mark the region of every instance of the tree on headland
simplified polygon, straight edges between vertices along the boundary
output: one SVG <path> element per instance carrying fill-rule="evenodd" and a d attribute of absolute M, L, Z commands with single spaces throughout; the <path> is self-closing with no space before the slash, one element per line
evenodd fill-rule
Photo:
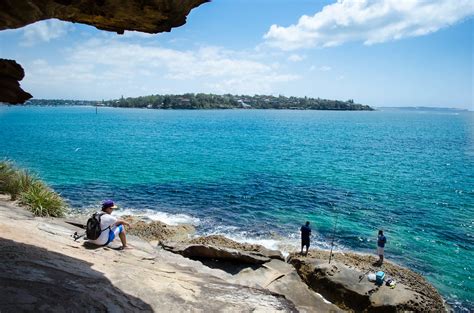
<path fill-rule="evenodd" d="M 355 103 L 353 99 L 345 101 L 316 98 L 302 97 L 288 97 L 281 95 L 276 96 L 266 95 L 236 95 L 226 94 L 222 95 L 198 93 L 199 94 L 188 93 L 180 95 L 150 95 L 148 96 L 121 98 L 114 100 L 103 101 L 101 105 L 112 107 L 144 108 L 163 109 L 236 109 L 240 108 L 251 109 L 283 109 L 306 110 L 373 110 L 370 106 Z M 82 105 L 93 105 L 91 101 L 51 100 L 37 100 L 33 99 L 28 102 L 29 104 L 44 105 Z"/>

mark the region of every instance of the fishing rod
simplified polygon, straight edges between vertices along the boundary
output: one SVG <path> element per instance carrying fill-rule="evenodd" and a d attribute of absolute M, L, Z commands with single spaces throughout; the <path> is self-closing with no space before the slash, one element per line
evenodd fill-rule
<path fill-rule="evenodd" d="M 333 249 L 335 237 L 335 235 L 337 227 L 339 215 L 339 212 L 337 212 L 336 215 L 336 219 L 334 227 L 332 239 L 331 243 L 331 247 L 329 259 L 329 265 L 331 262 Z"/>

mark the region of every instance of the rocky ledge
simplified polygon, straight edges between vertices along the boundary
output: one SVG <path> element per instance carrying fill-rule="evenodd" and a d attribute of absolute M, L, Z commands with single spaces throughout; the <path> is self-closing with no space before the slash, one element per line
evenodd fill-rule
<path fill-rule="evenodd" d="M 123 216 L 123 219 L 130 223 L 131 228 L 127 228 L 127 232 L 132 235 L 135 235 L 141 238 L 154 243 L 158 242 L 167 241 L 185 241 L 189 239 L 191 235 L 195 234 L 195 229 L 193 225 L 187 224 L 173 225 L 169 225 L 160 221 L 148 221 L 132 216 Z"/>
<path fill-rule="evenodd" d="M 129 218 L 132 224 L 127 236 L 131 250 L 115 251 L 120 243 L 114 242 L 106 247 L 91 246 L 81 240 L 73 240 L 72 233 L 82 231 L 64 219 L 39 218 L 10 202 L 3 200 L 0 195 L 0 260 L 0 305 L 0 312 L 36 311 L 41 312 L 88 311 L 144 311 L 273 312 L 360 312 L 445 311 L 442 299 L 434 288 L 419 275 L 394 264 L 386 263 L 380 268 L 373 265 L 375 257 L 348 253 L 336 253 L 330 265 L 327 261 L 328 252 L 312 250 L 307 258 L 292 253 L 288 262 L 282 260 L 280 252 L 266 249 L 258 245 L 238 243 L 222 236 L 192 237 L 195 229 L 188 225 L 173 226 L 162 223 Z M 381 269 L 398 282 L 394 289 L 384 286 L 377 286 L 367 280 L 367 272 Z M 181 247 L 197 247 L 200 252 L 187 255 Z M 79 226 L 88 218 L 76 216 Z M 169 245 L 171 238 L 177 245 Z M 148 240 L 143 240 L 132 233 Z"/>
<path fill-rule="evenodd" d="M 191 229 L 189 226 L 179 229 L 183 232 L 178 236 L 168 230 L 170 237 L 163 236 L 163 231 L 158 231 L 159 236 L 155 238 L 146 237 L 144 238 L 159 240 L 158 245 L 166 250 L 200 262 L 211 268 L 220 269 L 232 274 L 235 283 L 266 288 L 281 294 L 294 301 L 297 308 L 310 310 L 317 302 L 321 311 L 390 312 L 399 312 L 410 311 L 421 312 L 434 310 L 439 312 L 446 311 L 443 299 L 432 285 L 431 285 L 420 275 L 390 262 L 378 265 L 374 256 L 351 253 L 334 253 L 330 265 L 328 262 L 329 252 L 325 251 L 312 250 L 308 256 L 291 253 L 286 263 L 280 251 L 267 249 L 260 245 L 240 243 L 219 235 L 190 238 L 194 231 L 185 231 Z M 368 274 L 383 270 L 386 275 L 386 280 L 391 279 L 397 283 L 393 288 L 384 284 L 380 286 L 368 280 Z M 171 226 L 161 223 L 164 230 L 171 228 L 177 230 L 176 226 Z M 139 226 L 150 225 L 154 230 L 157 226 L 156 221 Z M 301 280 L 313 291 L 301 286 Z"/>
<path fill-rule="evenodd" d="M 160 249 L 133 235 L 127 235 L 131 250 L 119 251 L 115 242 L 107 247 L 92 247 L 81 240 L 76 241 L 70 236 L 81 229 L 66 223 L 64 219 L 39 218 L 10 202 L 2 200 L 0 195 L 0 293 L 0 312 L 107 312 L 297 312 L 295 304 L 284 296 L 269 289 L 238 283 L 226 272 L 212 269 L 200 263 Z"/>
<path fill-rule="evenodd" d="M 14 60 L 0 59 L 0 102 L 4 102 L 12 104 L 22 103 L 31 98 L 33 96 L 26 92 L 21 88 L 19 83 L 25 76 L 23 68 L 17 63 Z"/>
<path fill-rule="evenodd" d="M 446 311 L 443 299 L 432 285 L 431 285 L 420 275 L 390 262 L 386 262 L 382 265 L 378 265 L 374 256 L 351 253 L 335 253 L 329 265 L 329 251 L 311 251 L 309 255 L 305 257 L 295 254 L 290 255 L 288 262 L 294 266 L 300 276 L 310 288 L 317 292 L 336 305 L 345 310 L 359 312 L 442 312 Z M 393 289 L 384 283 L 380 286 L 368 280 L 368 274 L 383 270 L 386 276 L 385 281 L 392 278 L 396 283 Z"/>
<path fill-rule="evenodd" d="M 175 27 L 182 26 L 186 21 L 186 17 L 192 9 L 210 0 L 124 0 L 120 1 L 112 0 L 31 0 L 29 1 L 2 1 L 0 5 L 0 30 L 18 28 L 42 20 L 54 18 L 66 21 L 91 25 L 103 30 L 112 31 L 122 34 L 126 30 L 131 30 L 152 33 L 158 33 L 168 31 Z"/>
<path fill-rule="evenodd" d="M 186 257 L 195 260 L 232 262 L 242 264 L 262 264 L 270 261 L 273 259 L 284 261 L 284 258 L 280 251 L 268 249 L 261 245 L 242 243 L 237 242 L 220 235 L 215 235 L 191 238 L 195 232 L 195 228 L 190 224 L 171 225 L 158 221 L 148 221 L 131 216 L 122 217 L 129 222 L 131 227 L 127 228 L 127 232 L 154 243 L 158 243 L 163 249 Z"/>
<path fill-rule="evenodd" d="M 280 251 L 268 249 L 260 245 L 242 244 L 229 239 L 223 236 L 217 235 L 200 237 L 188 241 L 180 242 L 176 242 L 164 241 L 159 244 L 166 250 L 171 252 L 180 254 L 186 257 L 197 260 L 213 260 L 249 264 L 261 264 L 266 263 L 274 259 L 285 261 Z"/>
<path fill-rule="evenodd" d="M 192 9 L 210 0 L 123 0 L 119 1 L 113 0 L 40 0 L 18 1 L 8 0 L 0 2 L 0 30 L 18 28 L 39 21 L 53 18 L 71 22 L 92 25 L 101 30 L 112 31 L 122 34 L 127 30 L 154 33 L 168 32 L 173 28 L 186 24 L 186 17 Z M 12 60 L 0 59 L 0 101 L 13 104 L 23 103 L 32 96 L 20 88 L 19 82 L 24 76 L 22 67 Z"/>

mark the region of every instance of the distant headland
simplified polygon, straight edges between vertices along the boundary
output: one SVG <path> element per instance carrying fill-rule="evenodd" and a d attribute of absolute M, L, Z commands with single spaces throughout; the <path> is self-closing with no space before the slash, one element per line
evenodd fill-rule
<path fill-rule="evenodd" d="M 345 101 L 303 97 L 287 97 L 283 96 L 259 95 L 250 96 L 246 95 L 233 95 L 229 94 L 221 95 L 197 93 L 199 94 L 189 93 L 180 95 L 153 95 L 137 97 L 131 97 L 112 100 L 93 101 L 71 100 L 56 100 L 34 99 L 28 101 L 24 104 L 33 105 L 51 106 L 74 105 L 86 105 L 129 108 L 170 109 L 277 109 L 310 110 L 340 110 L 363 111 L 373 111 L 374 109 L 368 105 L 358 104 L 351 99 Z"/>

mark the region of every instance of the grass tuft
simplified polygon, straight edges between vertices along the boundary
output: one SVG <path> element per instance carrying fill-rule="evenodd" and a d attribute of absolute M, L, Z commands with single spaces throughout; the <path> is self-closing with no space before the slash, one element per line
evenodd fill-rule
<path fill-rule="evenodd" d="M 16 169 L 10 161 L 3 161 L 1 162 L 0 163 L 0 192 L 8 194 L 11 196 L 12 200 L 16 200 L 15 199 L 18 194 L 15 190 L 16 173 Z"/>
<path fill-rule="evenodd" d="M 60 195 L 55 192 L 37 177 L 26 170 L 19 169 L 13 165 L 13 163 L 9 161 L 0 161 L 0 193 L 9 194 L 12 200 L 18 199 L 20 203 L 25 205 L 37 216 L 44 216 L 59 217 L 64 215 L 66 208 L 66 204 Z"/>

